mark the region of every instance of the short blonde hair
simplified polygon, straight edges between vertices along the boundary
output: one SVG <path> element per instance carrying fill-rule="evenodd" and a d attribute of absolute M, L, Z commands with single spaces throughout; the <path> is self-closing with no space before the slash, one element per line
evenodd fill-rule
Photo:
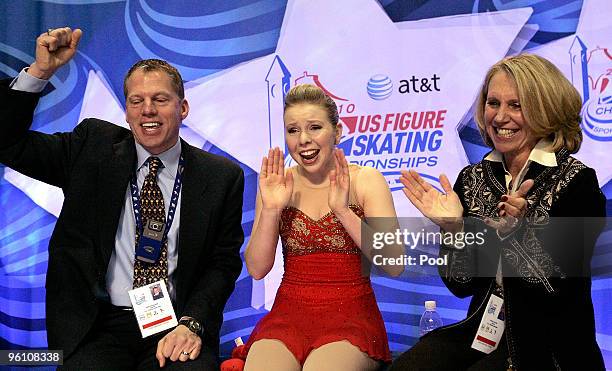
<path fill-rule="evenodd" d="M 170 79 L 171 84 L 176 94 L 181 100 L 185 98 L 183 80 L 178 70 L 167 62 L 159 59 L 147 59 L 145 60 L 141 60 L 135 63 L 129 70 L 124 79 L 124 95 L 127 99 L 128 93 L 127 84 L 129 79 L 136 70 L 141 70 L 146 73 L 156 71 L 164 72 Z"/>
<path fill-rule="evenodd" d="M 556 66 L 546 59 L 536 55 L 526 54 L 508 57 L 493 65 L 488 71 L 481 87 L 475 112 L 476 121 L 481 135 L 484 141 L 489 147 L 493 147 L 492 139 L 488 135 L 485 129 L 484 114 L 490 80 L 497 72 L 504 72 L 515 82 L 524 117 L 531 130 L 538 139 L 548 137 L 553 143 L 552 148 L 555 152 L 562 148 L 566 148 L 571 153 L 575 153 L 579 150 L 582 140 L 582 132 L 580 127 L 581 117 L 582 100 L 578 92 Z"/>
<path fill-rule="evenodd" d="M 299 104 L 311 104 L 319 106 L 325 110 L 329 120 L 333 127 L 336 128 L 339 120 L 339 116 L 337 106 L 334 100 L 330 97 L 319 87 L 311 84 L 303 84 L 292 87 L 285 97 L 284 112 L 289 108 Z"/>

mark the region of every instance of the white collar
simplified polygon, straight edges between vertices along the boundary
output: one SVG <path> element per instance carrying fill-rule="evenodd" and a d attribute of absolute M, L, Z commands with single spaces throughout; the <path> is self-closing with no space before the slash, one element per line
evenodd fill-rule
<path fill-rule="evenodd" d="M 548 167 L 553 167 L 557 166 L 556 156 L 552 149 L 552 142 L 546 138 L 541 138 L 535 146 L 531 151 L 527 161 L 528 162 L 532 161 Z M 503 159 L 503 155 L 497 150 L 492 150 L 484 159 L 489 161 L 496 162 L 500 162 L 504 163 Z"/>
<path fill-rule="evenodd" d="M 147 151 L 144 147 L 137 142 L 135 144 L 137 155 L 137 165 L 136 169 L 140 170 L 141 167 L 145 165 L 149 157 L 153 156 L 157 157 L 162 161 L 163 167 L 167 169 L 172 173 L 176 172 L 182 148 L 180 137 L 177 141 L 177 143 L 167 150 L 157 155 L 153 155 Z"/>

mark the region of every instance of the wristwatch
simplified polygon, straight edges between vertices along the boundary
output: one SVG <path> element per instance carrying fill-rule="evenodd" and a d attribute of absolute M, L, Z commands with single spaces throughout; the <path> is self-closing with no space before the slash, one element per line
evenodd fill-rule
<path fill-rule="evenodd" d="M 188 317 L 184 317 L 179 320 L 178 323 L 185 326 L 191 331 L 197 335 L 201 337 L 202 336 L 203 328 L 200 322 L 195 319 Z"/>

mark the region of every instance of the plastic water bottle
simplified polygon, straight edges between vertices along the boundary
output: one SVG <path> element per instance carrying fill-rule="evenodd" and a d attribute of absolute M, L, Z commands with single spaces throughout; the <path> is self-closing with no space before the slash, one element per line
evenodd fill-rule
<path fill-rule="evenodd" d="M 440 315 L 436 311 L 436 301 L 425 301 L 425 311 L 421 317 L 419 325 L 419 336 L 422 336 L 435 329 L 443 325 Z"/>

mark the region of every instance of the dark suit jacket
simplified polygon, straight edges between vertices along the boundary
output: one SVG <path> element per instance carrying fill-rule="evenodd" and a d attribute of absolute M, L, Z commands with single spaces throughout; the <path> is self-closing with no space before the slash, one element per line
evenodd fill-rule
<path fill-rule="evenodd" d="M 46 315 L 49 349 L 64 349 L 64 357 L 69 356 L 91 328 L 106 295 L 105 278 L 110 257 L 114 247 L 115 234 L 130 178 L 135 170 L 136 156 L 133 134 L 129 130 L 98 119 L 85 119 L 72 132 L 49 135 L 28 130 L 40 95 L 10 90 L 6 81 L 0 85 L 0 162 L 28 176 L 61 188 L 66 197 L 49 244 L 49 260 L 46 285 L 47 291 Z M 239 250 L 244 238 L 241 224 L 244 177 L 240 167 L 225 158 L 209 154 L 182 141 L 182 147 L 185 159 L 178 240 L 178 263 L 176 271 L 176 298 L 175 309 L 178 317 L 185 315 L 198 319 L 204 326 L 203 346 L 210 347 L 218 354 L 219 334 L 224 306 L 233 289 L 242 266 Z"/>

